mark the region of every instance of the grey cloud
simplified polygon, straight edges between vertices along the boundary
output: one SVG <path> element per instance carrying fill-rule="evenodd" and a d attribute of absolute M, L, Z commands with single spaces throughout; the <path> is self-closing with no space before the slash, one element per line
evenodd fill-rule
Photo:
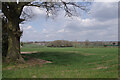
<path fill-rule="evenodd" d="M 97 19 L 101 21 L 104 21 L 116 18 L 118 17 L 118 3 L 116 2 L 107 2 L 109 3 L 105 2 L 106 3 L 100 2 L 96 2 L 98 3 L 94 3 L 90 12 L 90 16 L 92 16 L 92 17 Z"/>

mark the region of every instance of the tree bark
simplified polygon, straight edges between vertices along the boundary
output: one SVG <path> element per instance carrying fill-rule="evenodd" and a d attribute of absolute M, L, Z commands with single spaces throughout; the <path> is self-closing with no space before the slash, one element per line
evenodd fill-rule
<path fill-rule="evenodd" d="M 9 63 L 10 62 L 17 62 L 24 63 L 24 59 L 22 57 L 20 53 L 20 38 L 22 34 L 22 32 L 20 30 L 19 24 L 21 21 L 20 16 L 22 12 L 22 10 L 24 6 L 21 2 L 18 6 L 18 4 L 13 2 L 14 3 L 10 3 L 4 2 L 2 4 L 2 10 L 7 19 L 7 25 L 8 39 L 8 48 L 7 53 L 5 57 L 5 61 Z"/>
<path fill-rule="evenodd" d="M 19 28 L 19 24 L 18 21 L 14 20 L 12 20 L 8 22 L 8 52 L 6 56 L 6 60 L 9 64 L 9 62 L 13 62 L 24 63 L 24 59 L 22 57 L 20 53 L 20 38 L 22 33 Z"/>
<path fill-rule="evenodd" d="M 8 37 L 7 26 L 7 22 L 3 17 L 2 22 L 2 58 L 4 59 L 6 57 L 8 48 Z"/>

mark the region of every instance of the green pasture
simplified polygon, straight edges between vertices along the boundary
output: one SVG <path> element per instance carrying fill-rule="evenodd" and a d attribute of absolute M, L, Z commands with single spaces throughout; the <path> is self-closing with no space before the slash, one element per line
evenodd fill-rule
<path fill-rule="evenodd" d="M 3 78 L 117 78 L 118 76 L 118 48 L 115 47 L 111 48 L 76 48 L 72 47 L 66 48 L 58 48 L 44 47 L 32 45 L 24 45 L 21 49 L 22 52 L 29 52 L 36 51 L 36 53 L 30 54 L 21 54 L 24 56 L 28 56 L 32 58 L 42 59 L 47 61 L 51 61 L 52 63 L 43 64 L 42 66 L 37 65 L 31 66 L 24 68 L 20 68 L 6 69 L 13 65 L 16 65 L 14 64 L 3 64 Z M 26 61 L 29 59 L 25 58 Z"/>

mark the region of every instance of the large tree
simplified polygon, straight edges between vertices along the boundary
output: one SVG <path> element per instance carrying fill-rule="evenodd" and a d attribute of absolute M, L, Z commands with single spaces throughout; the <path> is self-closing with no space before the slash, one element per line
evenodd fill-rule
<path fill-rule="evenodd" d="M 48 1 L 50 2 L 42 2 L 44 1 L 38 2 L 18 2 L 20 3 L 16 2 L 2 2 L 2 11 L 4 15 L 3 16 L 3 32 L 6 33 L 7 33 L 7 38 L 2 38 L 4 39 L 8 39 L 6 41 L 8 44 L 6 48 L 5 46 L 6 51 L 4 51 L 3 56 L 5 57 L 5 61 L 9 62 L 13 61 L 20 62 L 22 62 L 23 64 L 24 60 L 21 55 L 20 52 L 20 38 L 22 34 L 22 30 L 21 32 L 19 24 L 23 21 L 27 19 L 24 18 L 24 16 L 28 16 L 28 17 L 33 13 L 29 12 L 27 13 L 23 11 L 23 8 L 26 6 L 33 7 L 33 6 L 41 8 L 45 8 L 46 10 L 47 15 L 51 14 L 53 15 L 58 11 L 61 9 L 65 10 L 66 14 L 66 16 L 67 16 L 71 17 L 74 13 L 72 12 L 76 12 L 76 8 L 79 8 L 83 10 L 87 10 L 86 5 L 82 5 L 83 3 L 79 4 L 81 3 L 71 2 L 67 2 L 60 0 L 57 2 L 53 2 L 53 0 Z M 20 16 L 22 15 L 23 17 L 21 18 Z M 2 40 L 4 41 L 6 40 Z M 4 44 L 3 45 L 4 47 Z"/>

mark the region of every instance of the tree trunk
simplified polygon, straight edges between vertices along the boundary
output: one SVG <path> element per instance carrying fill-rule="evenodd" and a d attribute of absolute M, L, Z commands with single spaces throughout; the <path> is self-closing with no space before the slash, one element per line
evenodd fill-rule
<path fill-rule="evenodd" d="M 6 56 L 6 60 L 8 63 L 11 62 L 24 63 L 24 59 L 22 57 L 20 53 L 20 38 L 22 33 L 21 32 L 19 28 L 19 23 L 15 23 L 18 21 L 13 20 L 15 21 L 9 21 L 8 24 L 8 52 Z"/>
<path fill-rule="evenodd" d="M 8 39 L 8 47 L 7 54 L 5 54 L 5 61 L 10 62 L 24 62 L 24 60 L 21 55 L 20 52 L 20 40 L 21 34 L 22 34 L 20 30 L 19 23 L 23 21 L 23 20 L 20 19 L 21 14 L 24 6 L 29 3 L 21 3 L 17 4 L 16 2 L 11 3 L 7 2 L 3 2 L 2 5 L 2 11 L 6 17 L 7 21 L 7 25 Z"/>
<path fill-rule="evenodd" d="M 8 48 L 8 38 L 7 25 L 7 21 L 4 19 L 2 19 L 2 55 L 3 61 L 5 57 L 6 57 Z"/>

